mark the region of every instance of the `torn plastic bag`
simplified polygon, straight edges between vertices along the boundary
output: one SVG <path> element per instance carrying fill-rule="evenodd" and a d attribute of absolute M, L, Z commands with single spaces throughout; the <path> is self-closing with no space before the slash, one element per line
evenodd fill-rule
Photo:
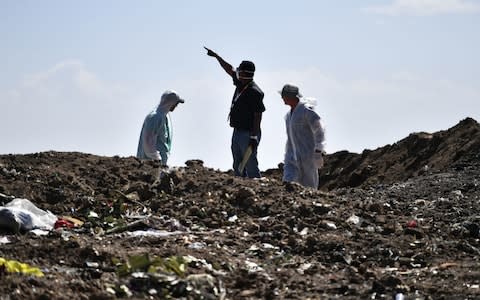
<path fill-rule="evenodd" d="M 52 230 L 57 218 L 57 217 L 49 211 L 45 211 L 38 208 L 30 201 L 26 199 L 17 198 L 3 206 L 0 206 L 0 228 L 5 230 L 5 229 L 14 233 L 29 231 L 33 229 L 41 229 Z"/>

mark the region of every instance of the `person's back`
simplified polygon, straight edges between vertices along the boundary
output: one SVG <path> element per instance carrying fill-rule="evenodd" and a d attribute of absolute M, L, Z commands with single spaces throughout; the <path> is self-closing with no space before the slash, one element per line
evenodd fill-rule
<path fill-rule="evenodd" d="M 316 146 L 315 141 L 315 136 L 311 126 L 320 119 L 317 113 L 311 107 L 300 101 L 293 112 L 288 112 L 285 117 L 288 137 L 293 141 L 296 146 L 297 152 L 301 151 L 302 152 L 297 154 L 302 157 L 310 157 L 313 153 Z M 292 130 L 288 130 L 289 127 Z"/>
<path fill-rule="evenodd" d="M 180 98 L 175 91 L 167 90 L 162 96 L 159 104 L 156 109 L 147 115 L 143 123 L 137 150 L 137 158 L 141 159 L 161 161 L 162 165 L 167 165 L 168 158 L 170 153 L 172 140 L 171 123 L 169 120 L 169 112 L 173 111 L 179 103 L 184 103 L 184 100 Z"/>
<path fill-rule="evenodd" d="M 161 156 L 159 154 L 159 150 L 156 146 L 158 143 L 158 134 L 159 130 L 164 131 L 164 128 L 160 129 L 161 125 L 166 123 L 161 120 L 167 116 L 157 113 L 157 110 L 153 110 L 146 116 L 143 123 L 137 150 L 137 158 L 147 160 L 161 160 Z"/>

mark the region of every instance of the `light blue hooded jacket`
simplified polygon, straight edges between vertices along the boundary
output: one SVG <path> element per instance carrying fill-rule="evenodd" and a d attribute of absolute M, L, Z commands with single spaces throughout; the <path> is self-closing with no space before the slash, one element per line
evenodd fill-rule
<path fill-rule="evenodd" d="M 157 108 L 146 116 L 142 127 L 137 152 L 137 158 L 148 160 L 160 160 L 164 166 L 167 164 L 168 158 L 170 153 L 172 141 L 172 127 L 169 112 L 172 107 L 178 103 L 183 101 L 174 91 L 168 91 L 163 94 L 160 102 Z"/>

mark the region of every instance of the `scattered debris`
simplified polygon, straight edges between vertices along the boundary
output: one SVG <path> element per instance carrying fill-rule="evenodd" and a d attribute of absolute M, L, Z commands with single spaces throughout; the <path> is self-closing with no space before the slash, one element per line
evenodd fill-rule
<path fill-rule="evenodd" d="M 17 226 L 14 231 L 4 227 L 0 237 L 0 255 L 40 266 L 43 278 L 31 274 L 7 272 L 4 264 L 0 269 L 0 295 L 28 298 L 57 298 L 61 298 L 104 299 L 122 298 L 189 299 L 393 299 L 448 299 L 452 297 L 475 299 L 480 297 L 478 262 L 480 251 L 480 200 L 480 125 L 469 118 L 450 130 L 431 134 L 414 134 L 397 143 L 358 154 L 344 151 L 328 155 L 320 175 L 321 191 L 314 191 L 293 183 L 282 184 L 281 169 L 266 170 L 262 179 L 250 180 L 204 166 L 201 161 L 188 161 L 185 167 L 167 169 L 159 176 L 159 164 L 152 161 L 141 161 L 133 157 L 105 157 L 73 152 L 47 152 L 24 155 L 0 155 L 0 201 L 3 206 L 16 198 L 27 198 L 38 207 L 58 216 L 57 229 L 34 229 L 24 232 Z"/>

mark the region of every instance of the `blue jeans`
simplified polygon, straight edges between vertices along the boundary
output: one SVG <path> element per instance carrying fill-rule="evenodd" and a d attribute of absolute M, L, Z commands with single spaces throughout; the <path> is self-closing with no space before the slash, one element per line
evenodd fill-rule
<path fill-rule="evenodd" d="M 261 176 L 258 166 L 257 153 L 257 149 L 255 148 L 246 164 L 242 175 L 239 173 L 238 169 L 243 159 L 244 154 L 249 146 L 250 136 L 250 132 L 245 130 L 235 129 L 233 133 L 232 138 L 231 148 L 233 157 L 233 169 L 236 176 L 239 176 L 253 178 L 260 178 Z M 259 132 L 258 137 L 258 142 L 260 142 L 261 135 Z"/>

